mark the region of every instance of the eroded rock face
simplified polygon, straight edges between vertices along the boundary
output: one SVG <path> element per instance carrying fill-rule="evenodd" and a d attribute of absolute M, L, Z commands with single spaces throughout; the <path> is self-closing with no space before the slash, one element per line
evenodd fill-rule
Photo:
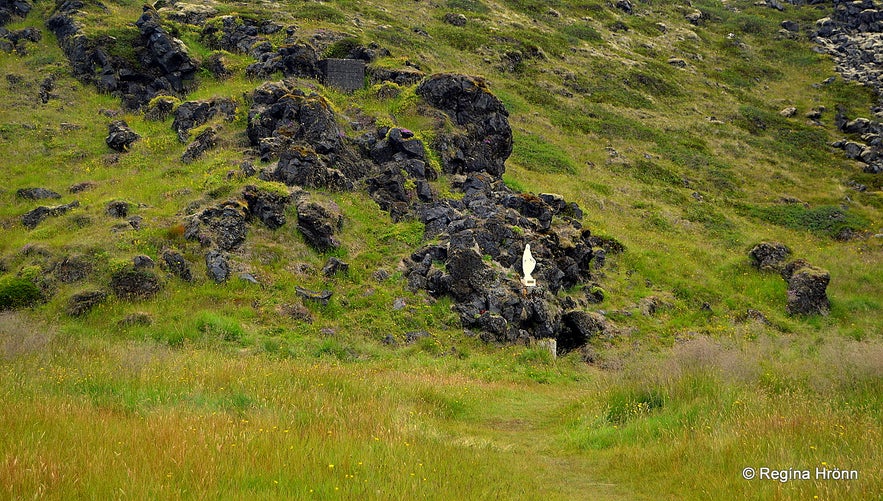
<path fill-rule="evenodd" d="M 417 94 L 428 103 L 449 115 L 454 123 L 464 129 L 461 134 L 441 135 L 436 146 L 441 156 L 444 170 L 449 173 L 461 173 L 485 171 L 496 177 L 501 177 L 505 169 L 505 162 L 512 152 L 512 132 L 508 122 L 508 113 L 501 101 L 488 90 L 485 82 L 470 76 L 449 74 L 432 75 L 418 87 Z"/>
<path fill-rule="evenodd" d="M 172 93 L 182 94 L 198 68 L 196 63 L 189 55 L 183 42 L 169 35 L 162 27 L 157 12 L 150 7 L 145 7 L 144 13 L 135 23 L 140 34 L 135 45 L 135 52 L 140 56 L 134 61 L 112 56 L 109 44 L 115 42 L 111 40 L 90 38 L 79 20 L 92 5 L 76 0 L 67 0 L 58 3 L 46 25 L 54 33 L 71 64 L 76 77 L 95 85 L 99 91 L 114 94 L 121 98 L 124 106 L 130 109 L 140 108 L 158 95 Z"/>

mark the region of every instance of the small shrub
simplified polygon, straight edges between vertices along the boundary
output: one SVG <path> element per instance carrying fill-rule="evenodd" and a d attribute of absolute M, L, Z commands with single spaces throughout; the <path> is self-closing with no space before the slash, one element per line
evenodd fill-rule
<path fill-rule="evenodd" d="M 30 306 L 36 303 L 42 299 L 42 293 L 35 283 L 27 278 L 7 276 L 0 278 L 0 310 L 6 310 Z"/>

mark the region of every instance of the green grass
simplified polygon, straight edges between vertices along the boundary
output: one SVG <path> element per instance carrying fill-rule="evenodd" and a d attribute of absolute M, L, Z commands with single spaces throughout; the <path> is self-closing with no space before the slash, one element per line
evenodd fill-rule
<path fill-rule="evenodd" d="M 760 206 L 747 206 L 742 208 L 743 213 L 767 222 L 793 229 L 807 231 L 832 238 L 837 238 L 845 232 L 851 233 L 864 231 L 870 222 L 862 216 L 835 206 L 823 206 L 812 208 L 808 208 L 800 204 L 788 204 L 786 205 Z"/>

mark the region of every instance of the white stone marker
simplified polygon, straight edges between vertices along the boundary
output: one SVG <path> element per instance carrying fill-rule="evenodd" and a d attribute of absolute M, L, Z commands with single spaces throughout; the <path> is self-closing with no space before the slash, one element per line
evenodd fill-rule
<path fill-rule="evenodd" d="M 522 282 L 524 285 L 529 287 L 536 286 L 536 280 L 530 275 L 534 270 L 536 265 L 536 261 L 533 257 L 530 250 L 530 245 L 526 244 L 525 250 L 523 256 L 522 262 L 524 275 Z"/>

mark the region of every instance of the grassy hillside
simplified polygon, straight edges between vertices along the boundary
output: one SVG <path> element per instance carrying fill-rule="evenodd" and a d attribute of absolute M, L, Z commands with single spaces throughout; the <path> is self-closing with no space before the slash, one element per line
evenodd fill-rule
<path fill-rule="evenodd" d="M 218 147 L 187 164 L 170 117 L 156 122 L 72 76 L 69 62 L 45 23 L 56 5 L 39 0 L 26 18 L 15 18 L 6 29 L 40 29 L 42 41 L 25 44 L 26 54 L 0 52 L 0 163 L 6 183 L 0 189 L 0 284 L 4 290 L 40 298 L 33 305 L 0 314 L 0 427 L 0 486 L 3 497 L 156 497 L 524 499 L 691 499 L 764 498 L 876 499 L 883 488 L 883 390 L 883 200 L 879 175 L 867 174 L 828 144 L 842 137 L 834 122 L 838 107 L 851 118 L 869 115 L 875 95 L 835 75 L 831 60 L 814 52 L 808 35 L 829 6 L 787 6 L 783 12 L 746 1 L 634 2 L 632 14 L 602 1 L 377 1 L 211 3 L 216 12 L 296 26 L 302 40 L 341 39 L 322 49 L 334 56 L 346 43 L 377 44 L 391 52 L 370 65 L 482 76 L 510 113 L 515 145 L 503 180 L 520 191 L 559 193 L 584 209 L 583 225 L 624 245 L 594 277 L 605 299 L 588 309 L 603 312 L 614 327 L 583 349 L 555 359 L 538 347 L 488 345 L 463 331 L 450 300 L 408 290 L 399 263 L 424 241 L 421 222 L 393 222 L 365 192 L 311 192 L 339 204 L 344 216 L 340 250 L 318 254 L 290 224 L 277 230 L 250 224 L 247 242 L 232 257 L 233 276 L 220 286 L 207 278 L 200 244 L 183 239 L 182 218 L 196 209 L 237 197 L 254 180 L 239 173 L 244 159 L 261 167 L 246 138 L 248 94 L 265 80 L 246 78 L 249 55 L 221 53 L 233 75 L 221 79 L 202 69 L 181 101 L 229 96 L 239 104 L 234 121 L 220 124 Z M 297 86 L 325 96 L 351 138 L 359 121 L 409 128 L 428 144 L 433 140 L 433 118 L 410 85 L 377 84 L 348 95 L 305 78 Z M 112 274 L 143 253 L 158 262 L 163 248 L 176 248 L 193 265 L 194 282 L 163 276 L 163 289 L 149 301 L 107 300 L 82 317 L 67 315 L 68 300 L 79 291 L 105 288 Z M 788 316 L 784 280 L 751 267 L 747 252 L 759 241 L 782 241 L 799 257 L 830 271 L 830 315 Z M 142 3 L 114 0 L 100 6 L 85 1 L 84 31 L 97 39 L 113 36 L 113 56 L 131 59 Z M 858 480 L 745 481 L 741 472 L 744 467 L 787 469 L 839 468 L 859 471 Z M 164 25 L 201 62 L 215 54 L 197 25 L 166 20 Z M 143 138 L 119 155 L 104 144 L 108 123 L 122 118 Z M 27 231 L 20 216 L 40 204 L 55 205 L 75 201 L 80 206 Z M 88 264 L 86 281 L 65 283 L 55 278 L 59 263 L 73 256 Z M 15 190 L 30 187 L 54 189 L 62 199 L 36 202 L 19 198 Z M 141 229 L 106 214 L 106 204 L 126 200 Z M 319 270 L 331 255 L 350 263 L 349 272 L 326 279 Z M 335 292 L 327 306 L 299 299 L 297 287 Z M 464 27 L 445 22 L 447 13 L 464 14 Z M 443 175 L 433 188 L 456 197 Z M 783 20 L 798 22 L 798 33 L 781 32 Z M 51 76 L 50 99 L 40 100 L 41 85 Z M 265 36 L 274 45 L 282 42 L 285 30 Z M 93 189 L 71 194 L 70 186 L 85 182 Z M 696 25 L 685 17 L 696 9 L 704 14 Z M 241 272 L 255 276 L 259 285 L 237 278 Z M 790 119 L 778 113 L 789 106 L 798 110 Z M 431 334 L 409 343 L 408 332 Z M 823 109 L 816 122 L 805 115 Z"/>

